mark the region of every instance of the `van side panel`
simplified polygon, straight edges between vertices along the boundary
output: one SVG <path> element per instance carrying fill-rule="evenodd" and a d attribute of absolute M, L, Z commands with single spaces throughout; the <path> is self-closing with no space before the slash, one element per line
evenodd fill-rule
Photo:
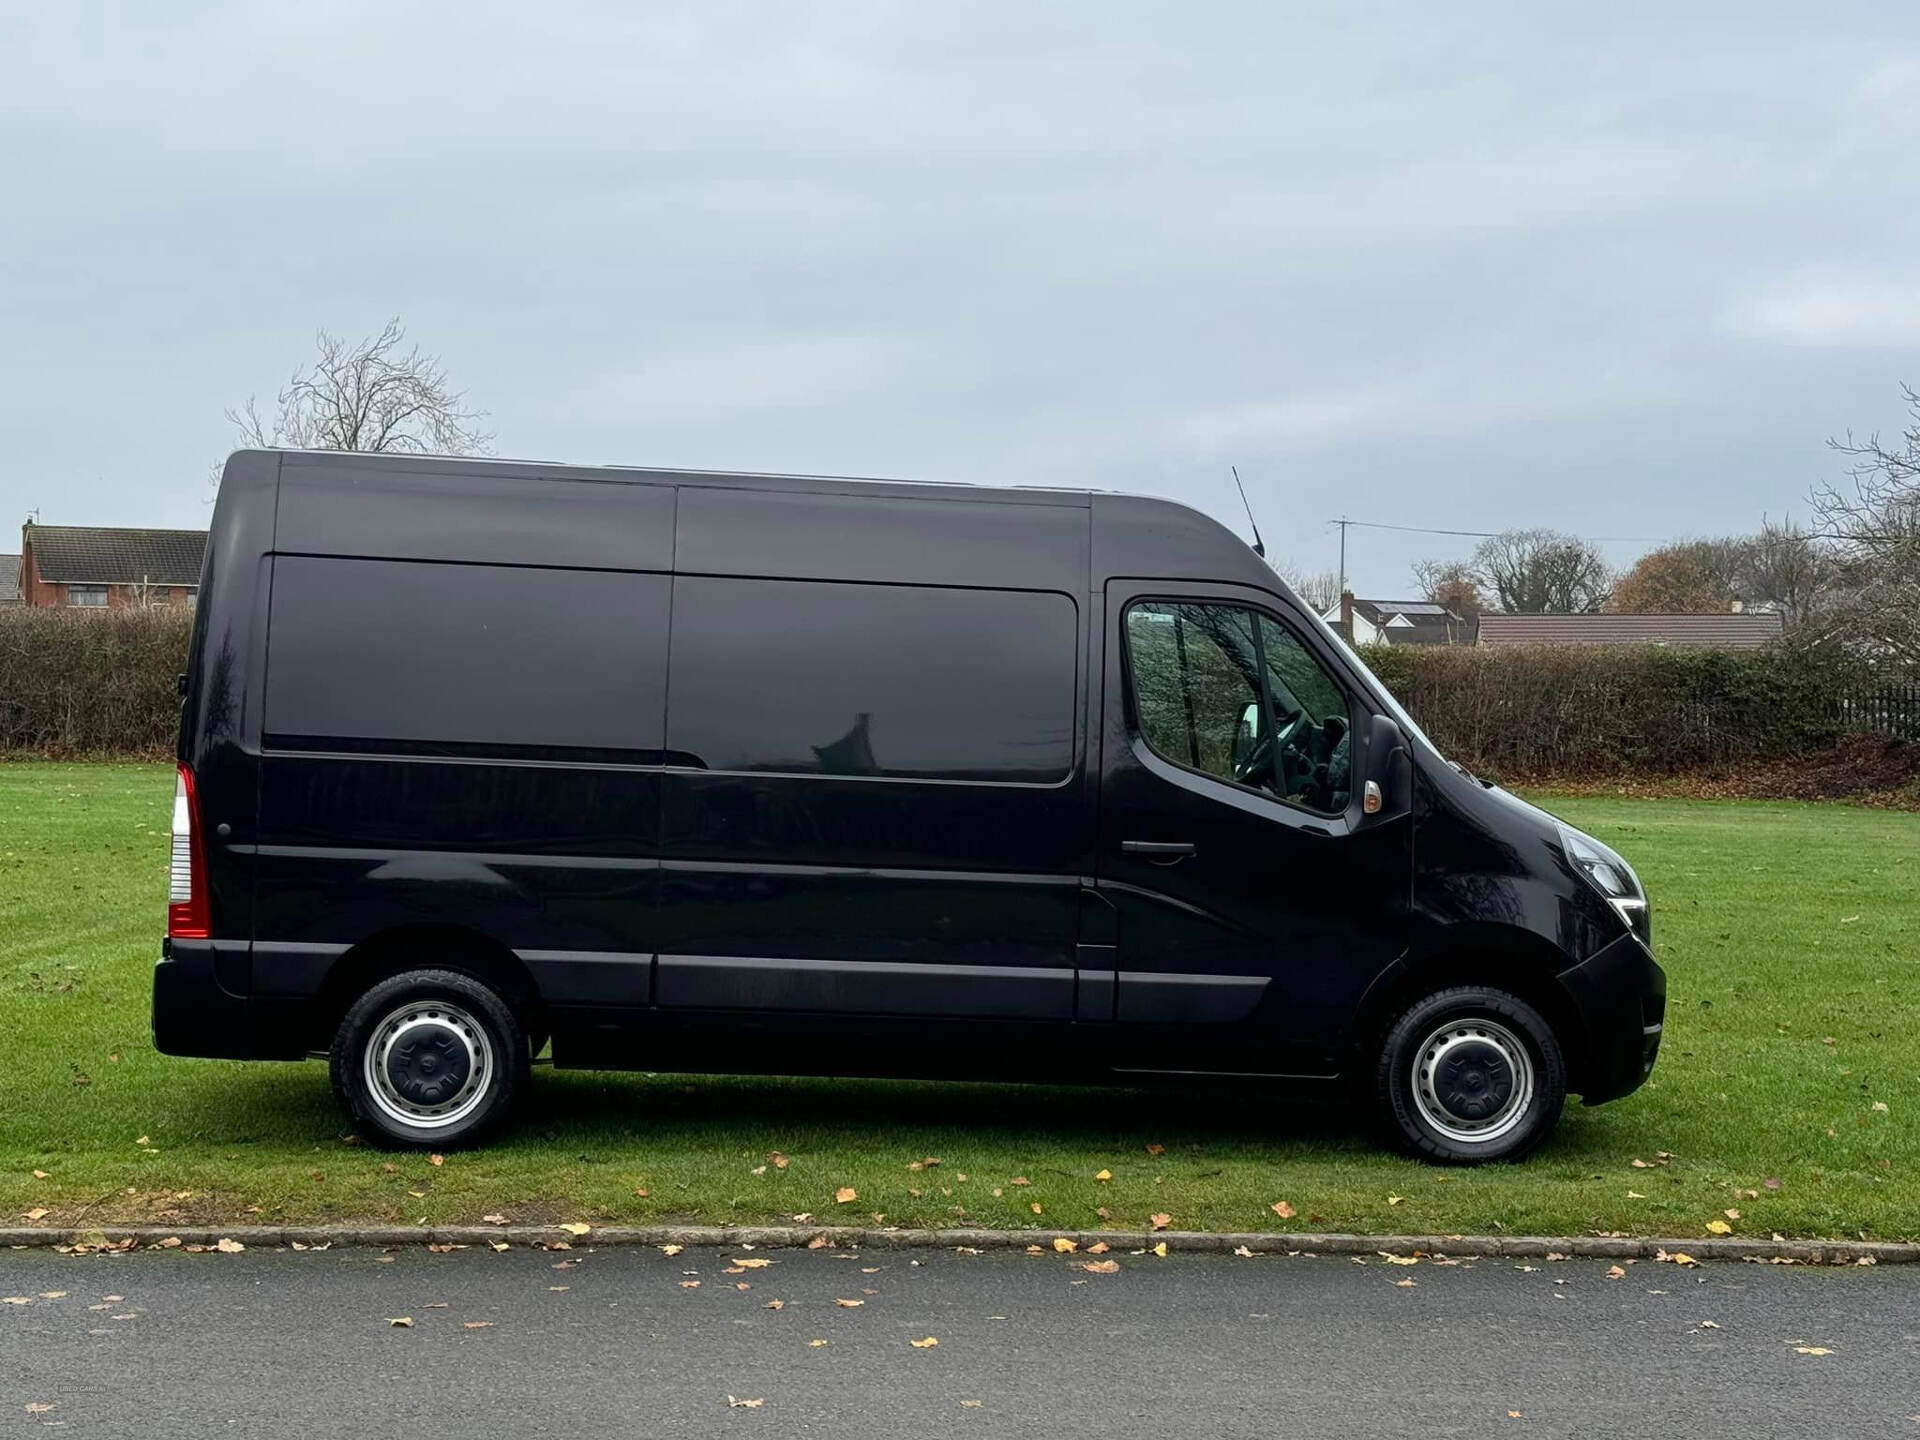
<path fill-rule="evenodd" d="M 264 996 L 313 994 L 343 949 L 382 932 L 415 927 L 457 928 L 517 951 L 550 1004 L 650 1001 L 670 577 L 660 573 L 280 554 L 274 564 L 260 794 L 255 989 Z"/>
<path fill-rule="evenodd" d="M 1061 504 L 1058 497 L 997 496 L 989 502 L 957 489 L 952 498 L 918 498 L 896 495 L 835 495 L 687 485 L 680 490 L 675 567 L 679 573 L 1054 590 L 1080 594 L 1086 587 L 1089 546 L 1088 512 L 1084 504 Z"/>
<path fill-rule="evenodd" d="M 582 472 L 496 464 L 457 465 L 397 456 L 361 457 L 294 453 L 285 456 L 286 475 L 274 545 L 281 552 L 665 572 L 672 565 L 674 488 L 583 476 Z"/>

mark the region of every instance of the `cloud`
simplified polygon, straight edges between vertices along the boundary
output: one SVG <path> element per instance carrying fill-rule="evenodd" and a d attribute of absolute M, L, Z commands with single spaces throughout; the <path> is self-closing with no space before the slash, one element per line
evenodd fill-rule
<path fill-rule="evenodd" d="M 1920 278 L 1864 277 L 1806 278 L 1750 297 L 1736 304 L 1726 317 L 1727 326 L 1737 334 L 1809 347 L 1891 348 L 1920 346 Z"/>

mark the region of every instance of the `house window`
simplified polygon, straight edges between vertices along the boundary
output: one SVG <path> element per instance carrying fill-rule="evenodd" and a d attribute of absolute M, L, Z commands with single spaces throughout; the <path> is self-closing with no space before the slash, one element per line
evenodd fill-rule
<path fill-rule="evenodd" d="M 108 602 L 108 586 L 104 584 L 72 584 L 67 587 L 68 605 L 75 607 L 105 607 Z"/>

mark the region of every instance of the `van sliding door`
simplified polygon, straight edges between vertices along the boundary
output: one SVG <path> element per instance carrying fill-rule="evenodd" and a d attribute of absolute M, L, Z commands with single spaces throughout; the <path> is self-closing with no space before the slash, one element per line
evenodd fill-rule
<path fill-rule="evenodd" d="M 680 574 L 674 581 L 663 807 L 661 942 L 655 998 L 663 1006 L 855 1015 L 1071 1020 L 1085 797 L 1078 780 L 1080 616 L 1074 599 L 1064 593 Z"/>

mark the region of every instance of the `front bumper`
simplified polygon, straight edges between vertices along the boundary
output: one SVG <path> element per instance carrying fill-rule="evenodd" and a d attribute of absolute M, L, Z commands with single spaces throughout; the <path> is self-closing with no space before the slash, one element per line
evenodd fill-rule
<path fill-rule="evenodd" d="M 1584 1104 L 1597 1104 L 1623 1096 L 1638 1088 L 1651 1073 L 1663 1034 L 1667 977 L 1646 946 L 1632 934 L 1623 935 L 1559 976 L 1579 1015 L 1585 1039 L 1577 1081 Z"/>
<path fill-rule="evenodd" d="M 299 1059 L 308 1054 L 306 1004 L 263 999 L 240 992 L 238 978 L 246 974 L 249 947 L 243 942 L 167 939 L 154 973 L 152 1027 L 155 1046 L 163 1054 L 209 1058 L 264 1059 Z"/>

